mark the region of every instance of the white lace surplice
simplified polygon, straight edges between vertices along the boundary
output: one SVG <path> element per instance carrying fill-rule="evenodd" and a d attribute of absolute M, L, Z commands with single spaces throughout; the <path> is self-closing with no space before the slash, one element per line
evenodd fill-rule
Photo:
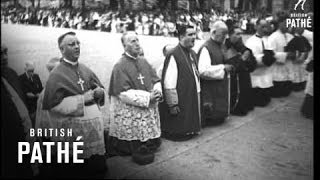
<path fill-rule="evenodd" d="M 118 97 L 114 96 L 111 97 L 110 112 L 110 116 L 109 135 L 117 138 L 121 140 L 128 140 L 126 141 L 138 140 L 144 142 L 150 139 L 160 138 L 161 134 L 160 123 L 160 118 L 157 103 L 153 104 L 149 104 L 150 98 L 150 93 L 142 90 L 132 90 L 133 89 L 121 93 Z"/>

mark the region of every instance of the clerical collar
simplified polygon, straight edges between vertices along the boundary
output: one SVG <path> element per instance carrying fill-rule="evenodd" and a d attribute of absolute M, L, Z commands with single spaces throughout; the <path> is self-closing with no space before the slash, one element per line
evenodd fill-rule
<path fill-rule="evenodd" d="M 66 59 L 67 58 L 63 58 L 64 61 L 69 64 L 73 66 L 74 66 L 78 64 L 78 61 L 74 62 L 71 61 Z"/>
<path fill-rule="evenodd" d="M 256 37 L 261 38 L 262 38 L 262 36 L 258 34 L 255 34 Z"/>
<path fill-rule="evenodd" d="M 131 55 L 127 52 L 124 53 L 124 54 L 129 57 L 135 60 L 138 58 Z"/>

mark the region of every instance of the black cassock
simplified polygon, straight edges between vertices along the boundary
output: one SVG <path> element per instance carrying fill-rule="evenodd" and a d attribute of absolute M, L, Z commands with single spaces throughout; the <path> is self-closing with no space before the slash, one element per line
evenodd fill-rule
<path fill-rule="evenodd" d="M 177 84 L 176 88 L 178 99 L 178 105 L 180 109 L 180 113 L 176 116 L 169 113 L 169 107 L 166 101 L 160 104 L 160 108 L 161 128 L 163 137 L 167 138 L 167 139 L 180 141 L 181 140 L 186 140 L 190 137 L 199 133 L 201 126 L 199 114 L 199 109 L 198 96 L 196 84 L 196 78 L 193 71 L 192 66 L 196 67 L 196 61 L 197 57 L 195 52 L 191 49 L 190 51 L 183 47 L 179 44 L 168 54 L 165 60 L 164 65 L 162 76 L 162 84 L 164 95 L 164 99 L 166 99 L 165 87 L 164 84 L 165 76 L 170 76 L 167 74 L 167 70 L 171 57 L 173 56 L 175 61 L 176 61 L 178 72 Z M 195 60 L 193 62 L 190 57 L 191 57 Z"/>
<path fill-rule="evenodd" d="M 227 46 L 228 50 L 227 51 L 229 58 L 225 62 L 226 64 L 230 64 L 234 66 L 235 70 L 231 74 L 230 85 L 231 83 L 230 92 L 231 90 L 230 97 L 230 103 L 231 113 L 235 115 L 246 115 L 249 111 L 253 109 L 254 106 L 252 100 L 252 87 L 250 73 L 253 72 L 256 67 L 257 63 L 255 58 L 252 53 L 251 50 L 244 46 L 242 42 L 235 44 L 231 44 Z M 245 51 L 249 51 L 249 56 L 246 61 L 242 60 L 241 56 Z M 227 42 L 229 41 L 227 38 Z"/>
<path fill-rule="evenodd" d="M 24 74 L 20 75 L 19 78 L 22 90 L 24 91 L 24 94 L 26 94 L 30 92 L 34 94 L 39 94 L 43 89 L 42 84 L 40 78 L 38 74 L 33 74 L 32 79 L 29 78 L 25 72 Z M 32 113 L 36 111 L 37 102 L 37 98 L 30 98 L 26 97 L 28 109 L 30 113 Z"/>

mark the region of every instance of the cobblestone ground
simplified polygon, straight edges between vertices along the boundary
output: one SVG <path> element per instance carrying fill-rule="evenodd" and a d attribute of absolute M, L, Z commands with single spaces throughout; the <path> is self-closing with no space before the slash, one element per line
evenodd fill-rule
<path fill-rule="evenodd" d="M 313 179 L 313 121 L 301 117 L 299 110 L 304 97 L 304 92 L 292 93 L 288 98 L 274 99 L 266 108 L 256 108 L 245 117 L 237 117 L 231 116 L 223 125 L 204 128 L 201 135 L 187 142 L 174 142 L 163 140 L 161 148 L 156 154 L 155 162 L 145 166 L 140 166 L 133 163 L 130 157 L 113 157 L 108 160 L 109 172 L 106 173 L 106 178 L 123 179 L 141 178 L 146 179 L 211 179 L 220 180 L 239 179 L 248 180 L 255 179 L 259 180 L 298 179 Z M 71 29 L 56 29 L 31 26 L 9 25 L 1 24 L 1 43 L 5 43 L 9 49 L 9 65 L 19 73 L 23 72 L 24 62 L 32 60 L 36 62 L 36 72 L 39 74 L 44 84 L 48 76 L 45 65 L 50 58 L 61 56 L 57 46 L 57 37 Z M 90 31 L 76 31 L 81 42 L 81 54 L 80 61 L 92 68 L 107 88 L 113 65 L 121 55 L 123 51 L 120 40 L 121 35 Z M 178 39 L 170 38 L 141 36 L 140 40 L 146 56 L 149 61 L 156 69 L 163 61 L 162 48 L 165 44 L 176 44 Z M 195 50 L 202 44 L 199 40 L 196 44 Z"/>

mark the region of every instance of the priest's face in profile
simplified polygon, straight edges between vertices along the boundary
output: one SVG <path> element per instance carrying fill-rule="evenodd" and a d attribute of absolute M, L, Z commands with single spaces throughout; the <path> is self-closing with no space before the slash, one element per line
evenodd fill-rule
<path fill-rule="evenodd" d="M 190 49 L 195 45 L 196 33 L 196 31 L 192 28 L 187 28 L 186 31 L 185 35 L 183 37 L 182 35 L 180 41 L 183 46 Z"/>
<path fill-rule="evenodd" d="M 78 39 L 75 35 L 66 35 L 61 43 L 60 48 L 62 54 L 65 59 L 75 62 L 77 61 L 80 55 L 80 43 Z"/>
<path fill-rule="evenodd" d="M 126 52 L 135 57 L 136 57 L 141 53 L 141 49 L 138 37 L 137 36 L 134 32 L 129 32 L 125 35 L 124 42 L 124 47 Z"/>
<path fill-rule="evenodd" d="M 225 39 L 227 38 L 228 30 L 227 28 L 218 28 L 213 32 L 214 34 L 214 38 L 217 42 L 224 43 Z"/>

